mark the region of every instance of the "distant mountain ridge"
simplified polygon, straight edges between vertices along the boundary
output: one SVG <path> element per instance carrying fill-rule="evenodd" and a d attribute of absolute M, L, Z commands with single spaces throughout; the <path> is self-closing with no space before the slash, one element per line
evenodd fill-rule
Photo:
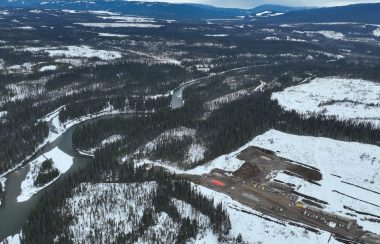
<path fill-rule="evenodd" d="M 312 9 L 300 11 L 296 11 L 290 12 L 281 16 L 272 17 L 263 21 L 266 21 L 281 23 L 308 23 L 331 22 L 350 22 L 369 23 L 380 24 L 380 3 L 367 3 L 365 4 L 356 4 L 344 6 L 324 8 Z"/>
<path fill-rule="evenodd" d="M 31 0 L 27 1 L 23 0 L 14 0 L 10 1 L 0 1 L 0 7 L 21 7 L 38 8 L 61 9 L 86 10 L 105 10 L 119 12 L 125 14 L 141 15 L 158 18 L 191 19 L 218 18 L 229 18 L 239 16 L 256 15 L 254 14 L 266 11 L 281 12 L 288 12 L 305 9 L 303 8 L 268 4 L 259 6 L 251 9 L 225 8 L 216 7 L 211 5 L 187 3 L 179 4 L 160 2 L 148 2 L 130 1 L 108 0 L 85 1 L 67 0 L 60 0 L 56 1 L 50 0 Z"/>
<path fill-rule="evenodd" d="M 203 4 L 187 3 L 179 4 L 160 2 L 146 2 L 132 1 L 110 0 L 84 0 L 80 1 L 76 0 L 11 0 L 0 0 L 0 7 L 22 7 L 35 8 L 83 10 L 105 10 L 130 15 L 137 15 L 162 19 L 175 19 L 190 20 L 233 18 L 240 16 L 246 16 L 250 18 L 255 18 L 265 22 L 278 23 L 304 23 L 327 22 L 343 22 L 380 23 L 380 3 L 369 4 L 357 4 L 345 6 L 324 8 L 313 8 L 297 7 L 269 4 L 262 5 L 251 9 L 223 8 Z M 285 13 L 281 15 L 277 14 L 264 15 L 265 18 L 256 18 L 258 13 L 269 12 L 274 13 Z"/>

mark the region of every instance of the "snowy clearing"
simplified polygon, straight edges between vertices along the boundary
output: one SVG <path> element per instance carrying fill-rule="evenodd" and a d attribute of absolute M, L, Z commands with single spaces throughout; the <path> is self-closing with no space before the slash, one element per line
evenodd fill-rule
<path fill-rule="evenodd" d="M 378 28 L 373 31 L 373 35 L 377 37 L 380 37 L 380 28 Z"/>
<path fill-rule="evenodd" d="M 107 28 L 159 28 L 163 26 L 163 25 L 154 24 L 144 23 L 75 23 L 75 24 L 87 27 Z"/>
<path fill-rule="evenodd" d="M 380 127 L 380 84 L 365 80 L 333 78 L 318 78 L 313 80 L 309 83 L 299 85 L 287 88 L 283 91 L 272 94 L 272 99 L 278 101 L 283 108 L 290 111 L 293 110 L 301 114 L 309 115 L 316 114 L 321 114 L 325 116 L 335 116 L 342 120 L 355 120 L 359 122 L 369 122 Z"/>
<path fill-rule="evenodd" d="M 58 67 L 55 65 L 47 65 L 49 66 L 44 66 L 39 69 L 40 72 L 51 71 L 55 71 Z"/>
<path fill-rule="evenodd" d="M 118 21 L 118 23 L 122 22 L 133 23 L 152 23 L 157 22 L 152 18 L 141 17 L 131 16 L 117 16 L 113 15 L 115 16 L 97 16 L 98 18 L 108 20 L 114 20 Z"/>
<path fill-rule="evenodd" d="M 119 38 L 125 37 L 129 37 L 129 35 L 118 34 L 106 33 L 98 33 L 99 36 L 104 37 L 121 37 Z"/>
<path fill-rule="evenodd" d="M 28 200 L 35 194 L 55 181 L 59 176 L 54 179 L 48 183 L 40 187 L 33 185 L 39 173 L 42 163 L 47 159 L 52 159 L 54 168 L 58 169 L 59 173 L 62 174 L 69 170 L 69 169 L 73 163 L 73 158 L 62 151 L 56 147 L 50 151 L 40 156 L 29 164 L 30 169 L 25 179 L 21 184 L 21 194 L 17 198 L 17 202 L 23 202 Z"/>
<path fill-rule="evenodd" d="M 322 35 L 327 38 L 337 40 L 343 40 L 345 36 L 342 33 L 333 31 L 318 31 L 317 33 L 321 34 Z"/>
<path fill-rule="evenodd" d="M 298 192 L 311 196 L 329 203 L 325 205 L 325 210 L 343 215 L 347 213 L 356 215 L 355 219 L 367 230 L 380 234 L 380 223 L 371 222 L 367 218 L 368 216 L 343 208 L 346 206 L 355 210 L 376 215 L 379 215 L 380 209 L 380 147 L 353 142 L 346 142 L 334 140 L 327 138 L 290 135 L 273 129 L 257 137 L 253 141 L 253 145 L 276 152 L 276 155 L 317 168 L 322 172 L 322 180 L 318 182 L 320 186 L 308 182 L 302 179 L 279 172 L 272 177 L 283 182 L 294 184 Z"/>
<path fill-rule="evenodd" d="M 204 36 L 209 37 L 226 37 L 230 35 L 226 34 L 207 34 Z"/>
<path fill-rule="evenodd" d="M 123 139 L 124 138 L 120 135 L 112 135 L 114 136 L 110 136 L 109 138 L 104 139 L 101 143 L 102 146 L 106 146 L 105 145 L 114 143 Z"/>
<path fill-rule="evenodd" d="M 44 52 L 48 53 L 50 57 L 58 57 L 75 58 L 73 57 L 82 58 L 94 58 L 94 57 L 98 58 L 102 60 L 111 60 L 121 58 L 121 53 L 116 51 L 101 50 L 93 49 L 92 47 L 85 45 L 81 45 L 83 46 L 75 46 L 53 47 L 31 47 L 23 49 L 26 51 L 29 51 L 33 53 L 36 52 Z"/>

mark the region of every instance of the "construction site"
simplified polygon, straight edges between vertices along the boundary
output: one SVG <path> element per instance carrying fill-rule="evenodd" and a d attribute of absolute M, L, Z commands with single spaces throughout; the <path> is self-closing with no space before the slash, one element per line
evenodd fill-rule
<path fill-rule="evenodd" d="M 272 174 L 279 171 L 302 178 L 310 182 L 316 182 L 322 178 L 322 176 L 319 170 L 303 164 L 295 162 L 291 162 L 285 159 L 278 157 L 273 153 L 256 147 L 250 147 L 242 151 L 237 157 L 245 162 L 239 169 L 234 172 L 230 172 L 217 169 L 212 170 L 209 174 L 197 175 L 180 175 L 181 178 L 187 179 L 197 184 L 228 195 L 233 199 L 247 206 L 264 214 L 295 225 L 299 224 L 306 229 L 317 233 L 321 230 L 328 231 L 336 239 L 346 243 L 380 243 L 380 237 L 373 233 L 364 230 L 355 220 L 345 216 L 332 213 L 325 211 L 323 207 L 324 202 L 320 200 L 303 195 L 297 192 L 294 186 L 281 182 L 270 180 Z"/>

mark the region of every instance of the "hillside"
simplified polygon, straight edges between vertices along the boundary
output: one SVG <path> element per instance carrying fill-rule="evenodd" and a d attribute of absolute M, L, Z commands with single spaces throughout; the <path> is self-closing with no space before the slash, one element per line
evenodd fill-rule
<path fill-rule="evenodd" d="M 300 23 L 341 22 L 348 22 L 371 23 L 376 24 L 380 23 L 380 3 L 375 3 L 373 4 L 357 4 L 345 6 L 314 9 L 299 11 L 292 12 L 279 16 L 274 17 L 267 21 L 274 23 Z"/>

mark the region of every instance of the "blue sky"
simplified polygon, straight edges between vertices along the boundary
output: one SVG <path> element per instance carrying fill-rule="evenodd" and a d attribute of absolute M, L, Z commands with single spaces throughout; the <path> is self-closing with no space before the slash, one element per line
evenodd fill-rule
<path fill-rule="evenodd" d="M 256 6 L 269 3 L 274 4 L 288 5 L 295 6 L 318 6 L 316 7 L 332 6 L 345 5 L 357 3 L 380 2 L 380 0 L 372 0 L 374 1 L 368 0 L 270 0 L 272 1 L 264 0 L 144 0 L 147 1 L 157 1 L 177 3 L 186 2 L 201 3 L 206 4 L 210 4 L 215 6 L 228 7 L 250 8 Z"/>

